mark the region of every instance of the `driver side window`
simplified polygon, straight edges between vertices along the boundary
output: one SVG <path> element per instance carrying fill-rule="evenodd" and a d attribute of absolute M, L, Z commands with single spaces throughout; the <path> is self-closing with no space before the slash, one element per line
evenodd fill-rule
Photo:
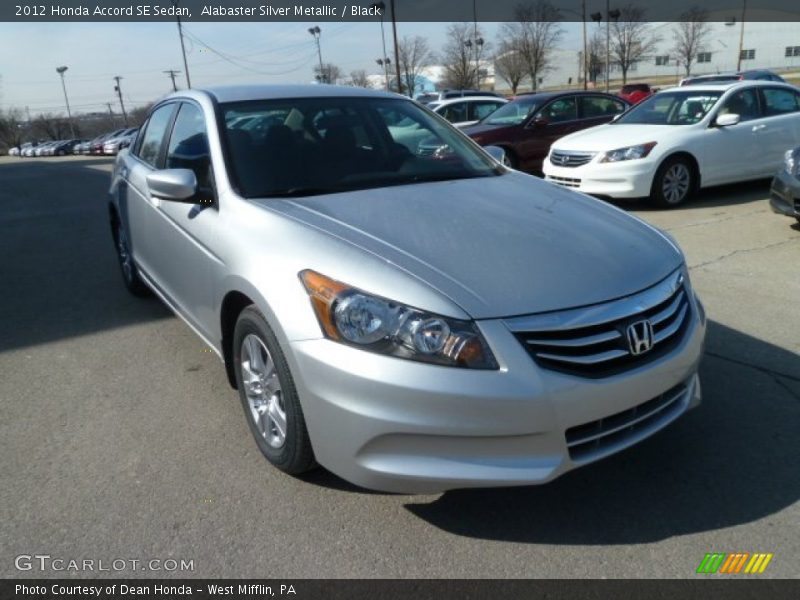
<path fill-rule="evenodd" d="M 168 147 L 165 168 L 170 169 L 180 168 L 192 170 L 195 174 L 198 185 L 198 195 L 203 199 L 210 199 L 214 197 L 213 180 L 208 140 L 203 114 L 200 108 L 192 104 L 185 103 L 181 106 L 173 128 Z"/>
<path fill-rule="evenodd" d="M 577 110 L 575 97 L 568 97 L 555 100 L 543 108 L 539 115 L 545 118 L 548 122 L 553 123 L 563 122 L 577 119 Z"/>
<path fill-rule="evenodd" d="M 745 89 L 734 94 L 726 100 L 720 110 L 719 114 L 738 114 L 740 117 L 740 121 L 747 121 L 761 117 L 760 113 L 756 90 L 754 89 Z"/>

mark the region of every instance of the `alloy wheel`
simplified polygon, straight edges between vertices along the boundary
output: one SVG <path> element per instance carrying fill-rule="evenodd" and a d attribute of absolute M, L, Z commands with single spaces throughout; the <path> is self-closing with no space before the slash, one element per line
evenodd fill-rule
<path fill-rule="evenodd" d="M 240 365 L 243 385 L 253 421 L 264 440 L 273 448 L 280 448 L 286 443 L 287 421 L 282 389 L 273 358 L 262 340 L 256 334 L 249 334 L 242 340 Z"/>
<path fill-rule="evenodd" d="M 669 168 L 664 174 L 662 181 L 662 190 L 663 196 L 668 204 L 679 204 L 684 200 L 690 191 L 691 181 L 691 173 L 688 167 L 684 164 L 679 162 L 672 165 Z"/>

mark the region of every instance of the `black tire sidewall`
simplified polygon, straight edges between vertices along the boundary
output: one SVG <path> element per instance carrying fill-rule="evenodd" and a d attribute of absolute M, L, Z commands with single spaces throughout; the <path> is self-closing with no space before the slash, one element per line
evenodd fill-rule
<path fill-rule="evenodd" d="M 694 193 L 697 183 L 697 176 L 693 167 L 688 159 L 677 156 L 668 159 L 663 162 L 658 169 L 654 178 L 651 190 L 651 199 L 659 206 L 666 208 L 671 208 L 681 206 L 687 202 Z M 667 171 L 673 166 L 678 163 L 683 164 L 688 169 L 690 176 L 690 183 L 688 191 L 681 201 L 677 203 L 671 203 L 666 200 L 663 194 L 663 179 Z"/>
<path fill-rule="evenodd" d="M 251 305 L 243 310 L 238 319 L 234 329 L 232 354 L 235 376 L 240 399 L 247 423 L 260 450 L 273 466 L 285 472 L 293 474 L 306 471 L 313 466 L 314 461 L 304 417 L 292 375 L 285 357 L 274 333 L 261 313 L 255 306 Z M 244 338 L 250 334 L 255 334 L 266 346 L 274 362 L 281 388 L 287 423 L 286 441 L 282 447 L 276 448 L 269 445 L 261 434 L 252 416 L 242 380 L 241 357 L 241 348 Z"/>
<path fill-rule="evenodd" d="M 137 267 L 132 260 L 130 278 L 127 276 L 123 267 L 119 249 L 119 237 L 123 227 L 122 223 L 118 220 L 115 220 L 113 234 L 113 238 L 117 260 L 125 287 L 133 295 L 139 297 L 144 297 L 150 295 L 150 290 L 144 283 L 139 276 Z M 129 255 L 131 251 L 129 237 L 126 233 L 127 249 Z"/>

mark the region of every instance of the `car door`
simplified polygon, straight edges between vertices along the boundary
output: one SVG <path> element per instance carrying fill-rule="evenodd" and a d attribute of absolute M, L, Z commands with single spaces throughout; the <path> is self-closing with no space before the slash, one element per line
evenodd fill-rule
<path fill-rule="evenodd" d="M 720 127 L 713 124 L 705 131 L 702 166 L 704 184 L 715 184 L 745 180 L 758 175 L 763 163 L 759 132 L 764 126 L 756 88 L 747 88 L 730 94 L 722 100 L 714 118 L 724 114 L 739 114 L 740 122 L 735 125 Z M 691 107 L 694 101 L 690 98 L 683 103 L 689 113 L 693 111 Z"/>
<path fill-rule="evenodd" d="M 219 214 L 204 113 L 201 107 L 189 101 L 184 101 L 179 106 L 164 153 L 163 169 L 189 169 L 194 171 L 198 184 L 198 194 L 188 202 L 167 201 L 151 198 L 152 216 L 150 223 L 153 245 L 157 250 L 159 260 L 155 261 L 153 275 L 158 285 L 180 313 L 207 339 L 213 339 L 212 332 L 216 324 L 213 308 L 213 282 L 221 270 L 222 262 L 213 250 L 219 224 Z"/>
<path fill-rule="evenodd" d="M 151 280 L 156 272 L 160 255 L 152 237 L 151 221 L 154 201 L 150 196 L 146 179 L 147 175 L 159 166 L 166 143 L 168 133 L 177 104 L 169 103 L 156 108 L 150 116 L 137 143 L 120 168 L 120 175 L 124 188 L 119 197 L 121 218 L 127 229 L 132 256 L 140 270 Z"/>
<path fill-rule="evenodd" d="M 578 130 L 579 122 L 576 96 L 563 96 L 552 100 L 546 104 L 532 116 L 524 126 L 524 138 L 517 144 L 517 151 L 520 161 L 520 167 L 525 170 L 541 171 L 543 161 L 547 154 L 552 143 L 563 136 Z"/>
<path fill-rule="evenodd" d="M 782 87 L 763 87 L 760 91 L 764 115 L 758 133 L 762 149 L 760 174 L 771 176 L 779 169 L 786 151 L 795 147 L 800 143 L 800 92 Z"/>

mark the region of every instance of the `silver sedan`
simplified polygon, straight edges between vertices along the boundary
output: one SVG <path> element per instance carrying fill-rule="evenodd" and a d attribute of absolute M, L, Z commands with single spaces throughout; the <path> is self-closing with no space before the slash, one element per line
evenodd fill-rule
<path fill-rule="evenodd" d="M 691 286 L 682 253 L 667 235 L 605 203 L 506 168 L 445 121 L 407 99 L 388 93 L 322 85 L 233 87 L 177 92 L 155 105 L 133 146 L 117 157 L 110 190 L 110 220 L 124 282 L 134 295 L 156 294 L 222 358 L 231 385 L 238 390 L 249 426 L 262 453 L 280 470 L 298 474 L 318 464 L 361 486 L 396 492 L 436 492 L 453 488 L 538 484 L 630 446 L 656 432 L 701 401 L 697 373 L 705 332 L 705 313 Z M 437 153 L 420 152 L 419 145 L 434 139 Z"/>

